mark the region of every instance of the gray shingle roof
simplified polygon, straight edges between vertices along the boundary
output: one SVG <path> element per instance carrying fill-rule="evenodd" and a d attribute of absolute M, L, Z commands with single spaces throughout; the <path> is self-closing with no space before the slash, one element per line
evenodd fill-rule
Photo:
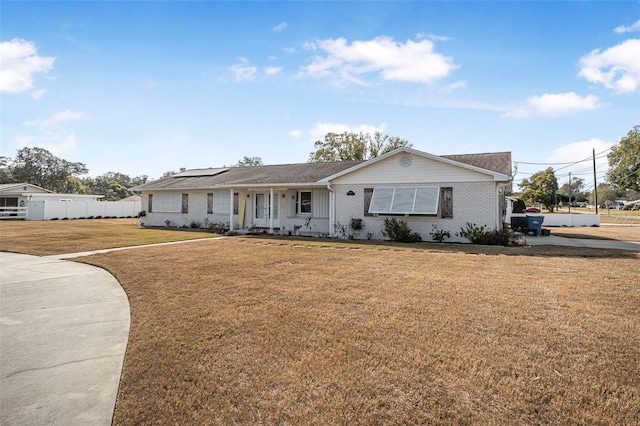
<path fill-rule="evenodd" d="M 130 188 L 134 191 L 165 189 L 205 189 L 220 186 L 234 186 L 238 187 L 267 184 L 308 184 L 318 182 L 325 178 L 354 166 L 363 161 L 345 161 L 343 162 L 309 163 L 282 165 L 260 166 L 233 167 L 221 173 L 213 175 L 191 176 L 180 177 L 175 175 Z"/>
<path fill-rule="evenodd" d="M 468 164 L 473 166 L 511 176 L 512 172 L 512 167 L 511 152 L 499 152 L 495 153 L 464 154 L 460 155 L 442 155 L 441 157 L 462 163 Z"/>
<path fill-rule="evenodd" d="M 226 169 L 195 169 L 133 187 L 132 191 L 161 190 L 208 189 L 216 187 L 237 187 L 237 188 L 261 185 L 295 184 L 299 185 L 317 183 L 328 177 L 348 169 L 364 162 L 362 161 L 344 161 L 342 162 L 308 163 L 262 166 L 233 167 Z M 511 176 L 511 152 L 500 152 L 498 153 L 491 153 L 456 155 L 446 155 L 440 157 Z"/>

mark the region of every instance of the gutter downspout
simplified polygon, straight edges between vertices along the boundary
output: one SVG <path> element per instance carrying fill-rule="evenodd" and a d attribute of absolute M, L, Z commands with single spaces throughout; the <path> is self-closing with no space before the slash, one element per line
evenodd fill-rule
<path fill-rule="evenodd" d="M 331 186 L 331 183 L 327 183 L 327 188 L 329 191 L 329 234 L 332 238 L 335 238 L 335 192 Z"/>
<path fill-rule="evenodd" d="M 230 228 L 229 230 L 231 231 L 235 229 L 234 222 L 233 223 L 234 207 L 233 209 L 234 203 L 233 204 L 234 198 L 234 192 L 233 188 L 230 188 L 230 220 L 229 224 Z"/>

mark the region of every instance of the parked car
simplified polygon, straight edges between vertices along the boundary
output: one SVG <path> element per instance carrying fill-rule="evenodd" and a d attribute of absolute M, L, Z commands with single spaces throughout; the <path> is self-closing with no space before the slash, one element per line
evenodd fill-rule
<path fill-rule="evenodd" d="M 523 211 L 526 213 L 541 213 L 541 209 L 534 207 L 530 207 L 526 209 Z"/>

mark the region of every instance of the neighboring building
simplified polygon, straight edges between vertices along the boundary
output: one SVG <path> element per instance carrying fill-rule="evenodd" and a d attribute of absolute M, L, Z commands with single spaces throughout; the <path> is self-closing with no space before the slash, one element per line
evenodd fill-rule
<path fill-rule="evenodd" d="M 142 221 L 145 226 L 187 226 L 192 222 L 228 223 L 231 229 L 262 229 L 271 233 L 292 233 L 304 235 L 353 236 L 360 238 L 383 239 L 384 218 L 395 217 L 405 221 L 427 241 L 434 227 L 451 232 L 451 241 L 462 240 L 453 235 L 469 222 L 495 229 L 502 228 L 505 208 L 504 194 L 511 186 L 511 152 L 446 156 L 437 156 L 407 148 L 401 148 L 367 161 L 356 161 L 202 169 L 190 170 L 131 188 L 142 193 L 142 208 L 147 213 Z"/>
<path fill-rule="evenodd" d="M 126 202 L 121 201 L 115 202 L 109 202 L 101 201 L 104 195 L 70 194 L 56 193 L 38 186 L 26 183 L 17 183 L 13 184 L 0 184 L 0 219 L 17 219 L 38 220 L 113 217 L 130 217 L 137 216 L 140 210 L 140 201 Z"/>

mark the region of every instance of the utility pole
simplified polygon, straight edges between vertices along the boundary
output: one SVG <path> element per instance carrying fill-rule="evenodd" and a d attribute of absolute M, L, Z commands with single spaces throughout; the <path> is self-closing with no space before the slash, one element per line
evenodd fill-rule
<path fill-rule="evenodd" d="M 594 187 L 594 192 L 595 210 L 596 208 L 595 213 L 598 214 L 598 203 L 597 192 L 596 171 L 596 170 L 595 147 L 594 149 L 593 147 L 593 167 Z"/>
<path fill-rule="evenodd" d="M 571 172 L 569 172 L 569 183 L 568 187 L 569 203 L 568 213 L 571 214 Z"/>

